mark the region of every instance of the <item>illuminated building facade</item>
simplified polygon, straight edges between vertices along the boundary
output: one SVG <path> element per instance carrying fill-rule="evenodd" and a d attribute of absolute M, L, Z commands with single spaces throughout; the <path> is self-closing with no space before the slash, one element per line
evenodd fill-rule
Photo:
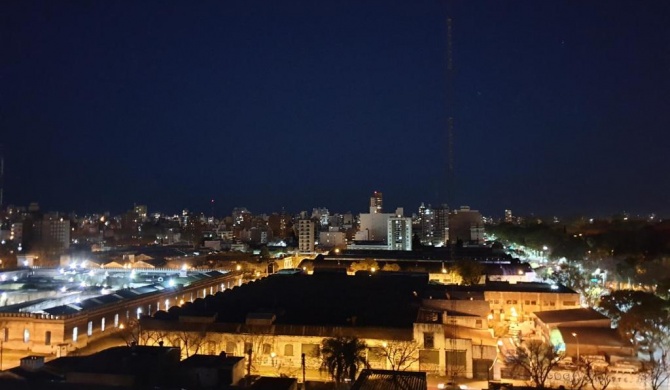
<path fill-rule="evenodd" d="M 314 252 L 315 238 L 315 223 L 308 219 L 301 219 L 298 223 L 298 235 L 299 251 L 303 253 L 310 253 Z"/>

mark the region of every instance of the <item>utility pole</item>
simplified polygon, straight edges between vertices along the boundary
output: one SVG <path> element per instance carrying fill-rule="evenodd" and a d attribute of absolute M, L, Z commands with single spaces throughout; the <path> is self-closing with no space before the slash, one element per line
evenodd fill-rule
<path fill-rule="evenodd" d="M 247 352 L 248 356 L 247 367 L 247 385 L 250 385 L 251 375 L 252 355 L 252 348 L 249 348 Z"/>
<path fill-rule="evenodd" d="M 302 353 L 301 356 L 302 375 L 303 377 L 303 387 L 304 389 L 306 378 L 306 374 L 305 353 Z"/>

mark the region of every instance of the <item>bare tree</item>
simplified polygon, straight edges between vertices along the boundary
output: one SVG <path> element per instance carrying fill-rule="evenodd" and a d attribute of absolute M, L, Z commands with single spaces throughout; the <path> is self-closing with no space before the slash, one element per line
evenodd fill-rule
<path fill-rule="evenodd" d="M 388 362 L 392 371 L 404 371 L 412 367 L 415 363 L 419 361 L 419 352 L 420 346 L 416 341 L 410 340 L 412 341 L 392 341 L 383 343 L 381 348 L 376 349 L 376 353 L 386 361 Z"/>
<path fill-rule="evenodd" d="M 586 366 L 580 365 L 573 370 L 571 370 L 566 380 L 566 387 L 571 390 L 581 390 L 590 383 L 590 380 L 586 370 Z"/>
<path fill-rule="evenodd" d="M 168 338 L 173 346 L 180 347 L 183 355 L 187 358 L 193 355 L 198 354 L 205 343 L 207 339 L 207 335 L 203 328 L 202 330 L 178 330 L 169 334 Z"/>
<path fill-rule="evenodd" d="M 647 361 L 643 366 L 641 374 L 652 390 L 660 390 L 670 378 L 670 358 L 667 348 L 660 348 L 658 352 L 660 352 L 659 358 L 655 359 L 652 354 L 648 363 Z"/>
<path fill-rule="evenodd" d="M 614 375 L 605 368 L 595 368 L 591 362 L 586 362 L 584 365 L 584 370 L 593 390 L 606 390 L 610 384 L 614 382 Z"/>
<path fill-rule="evenodd" d="M 528 340 L 517 347 L 516 351 L 505 356 L 506 365 L 513 369 L 518 369 L 528 376 L 535 387 L 540 389 L 544 389 L 549 373 L 558 365 L 559 355 L 556 348 L 552 345 L 539 340 Z"/>
<path fill-rule="evenodd" d="M 249 328 L 246 333 L 239 334 L 237 339 L 243 343 L 244 347 L 244 355 L 248 360 L 250 358 L 248 370 L 251 372 L 257 371 L 262 363 L 264 355 L 268 355 L 267 351 L 264 351 L 265 345 L 270 345 L 271 350 L 274 346 L 274 335 L 265 332 L 261 329 Z"/>
<path fill-rule="evenodd" d="M 126 343 L 127 346 L 136 345 L 141 345 L 141 335 L 142 331 L 139 320 L 131 318 L 124 324 L 120 324 L 120 325 L 115 335 Z"/>

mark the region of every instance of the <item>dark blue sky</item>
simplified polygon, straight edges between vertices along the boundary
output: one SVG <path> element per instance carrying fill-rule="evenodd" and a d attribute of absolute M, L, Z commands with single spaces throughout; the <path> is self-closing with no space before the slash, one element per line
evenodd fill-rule
<path fill-rule="evenodd" d="M 281 1 L 16 1 L 0 4 L 0 142 L 6 146 L 5 203 L 22 204 L 37 200 L 48 210 L 123 211 L 135 202 L 148 204 L 151 211 L 209 210 L 208 201 L 215 197 L 217 212 L 226 214 L 237 205 L 264 213 L 286 207 L 290 212 L 324 205 L 334 211 L 364 211 L 372 190 L 383 191 L 388 209 L 400 205 L 413 212 L 421 201 L 434 204 L 444 197 L 447 134 L 446 17 L 453 17 L 456 205 L 465 204 L 494 215 L 509 207 L 517 213 L 559 214 L 607 214 L 620 211 L 670 213 L 670 9 L 668 2 L 496 1 Z"/>

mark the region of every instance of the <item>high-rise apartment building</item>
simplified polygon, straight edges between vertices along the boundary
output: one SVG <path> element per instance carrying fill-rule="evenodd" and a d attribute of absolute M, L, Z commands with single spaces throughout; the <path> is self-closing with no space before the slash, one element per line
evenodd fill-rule
<path fill-rule="evenodd" d="M 330 214 L 328 209 L 326 208 L 314 208 L 311 215 L 311 219 L 316 220 L 318 220 L 321 227 L 327 227 L 329 223 L 329 218 Z"/>
<path fill-rule="evenodd" d="M 383 197 L 381 192 L 375 191 L 374 191 L 372 196 L 370 198 L 370 212 L 373 213 L 382 213 L 383 211 Z"/>
<path fill-rule="evenodd" d="M 13 241 L 18 244 L 22 244 L 23 242 L 23 222 L 15 222 L 17 223 L 12 223 L 10 227 L 10 234 L 9 239 Z"/>
<path fill-rule="evenodd" d="M 435 233 L 435 212 L 429 204 L 427 207 L 422 203 L 419 209 L 419 224 L 421 231 L 420 240 L 422 245 L 433 245 L 434 237 Z"/>
<path fill-rule="evenodd" d="M 511 210 L 507 209 L 504 212 L 504 222 L 508 223 L 512 223 L 513 221 L 513 215 Z"/>
<path fill-rule="evenodd" d="M 334 230 L 329 231 L 321 231 L 319 234 L 319 245 L 324 248 L 346 247 L 346 233 Z"/>
<path fill-rule="evenodd" d="M 484 227 L 482 215 L 476 210 L 472 210 L 467 206 L 461 206 L 461 208 L 452 212 L 449 219 L 449 239 L 452 244 L 455 244 L 459 241 L 465 244 L 482 244 L 483 242 Z"/>
<path fill-rule="evenodd" d="M 70 245 L 70 221 L 56 215 L 45 215 L 43 219 L 36 224 L 39 239 L 44 243 L 54 245 L 61 249 L 68 249 Z"/>
<path fill-rule="evenodd" d="M 147 219 L 147 206 L 145 205 L 134 205 L 134 212 L 142 221 L 146 221 Z"/>
<path fill-rule="evenodd" d="M 306 219 L 302 219 L 298 221 L 298 235 L 299 251 L 303 253 L 310 253 L 314 252 L 315 238 L 315 224 L 312 220 Z"/>
<path fill-rule="evenodd" d="M 438 247 L 447 245 L 449 241 L 450 234 L 449 215 L 449 209 L 448 205 L 442 203 L 442 205 L 433 209 L 434 217 L 433 245 Z"/>
<path fill-rule="evenodd" d="M 411 218 L 397 215 L 388 218 L 388 229 L 387 246 L 389 250 L 397 250 L 412 251 L 412 223 Z"/>

